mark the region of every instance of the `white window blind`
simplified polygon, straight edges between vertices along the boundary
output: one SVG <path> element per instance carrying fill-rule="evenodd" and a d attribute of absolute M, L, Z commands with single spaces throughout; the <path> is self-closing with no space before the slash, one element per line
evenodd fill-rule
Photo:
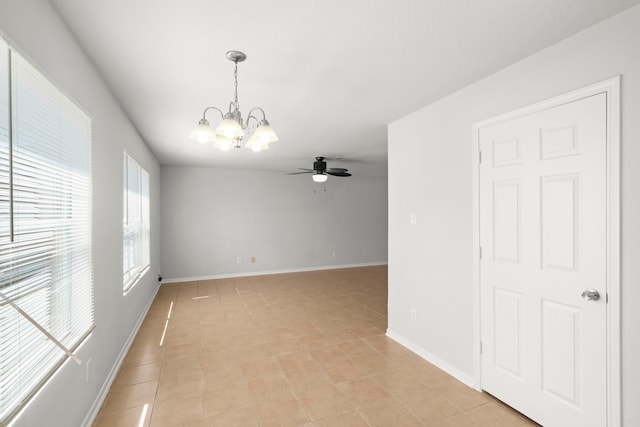
<path fill-rule="evenodd" d="M 124 158 L 123 199 L 123 284 L 125 292 L 138 282 L 139 278 L 148 270 L 150 262 L 150 248 L 149 241 L 150 235 L 149 212 L 149 175 L 135 160 L 125 153 Z"/>
<path fill-rule="evenodd" d="M 91 232 L 91 119 L 22 57 L 0 39 L 0 424 L 9 421 L 69 356 L 49 337 L 48 333 L 63 346 L 73 351 L 93 329 L 93 290 Z M 28 317 L 37 322 L 41 330 L 29 321 Z"/>

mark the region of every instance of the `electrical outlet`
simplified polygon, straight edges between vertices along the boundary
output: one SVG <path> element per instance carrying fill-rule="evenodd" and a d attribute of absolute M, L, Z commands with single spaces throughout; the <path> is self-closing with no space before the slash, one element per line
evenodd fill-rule
<path fill-rule="evenodd" d="M 416 225 L 417 223 L 417 218 L 416 213 L 410 213 L 410 224 L 412 225 Z"/>
<path fill-rule="evenodd" d="M 251 257 L 251 263 L 255 263 L 256 261 L 256 257 Z"/>
<path fill-rule="evenodd" d="M 417 310 L 415 308 L 411 308 L 410 311 L 410 317 L 411 321 L 415 323 L 417 320 Z"/>
<path fill-rule="evenodd" d="M 237 264 L 240 264 L 241 262 L 241 257 L 237 257 L 236 260 Z"/>
<path fill-rule="evenodd" d="M 335 259 L 336 255 L 336 251 L 333 251 L 332 254 L 332 255 Z"/>

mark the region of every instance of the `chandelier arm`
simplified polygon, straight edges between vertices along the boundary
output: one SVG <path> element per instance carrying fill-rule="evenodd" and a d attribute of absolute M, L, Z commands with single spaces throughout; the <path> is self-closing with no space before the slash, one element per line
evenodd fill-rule
<path fill-rule="evenodd" d="M 208 110 L 213 109 L 217 110 L 221 115 L 221 118 L 224 118 L 224 113 L 218 108 L 214 106 L 211 106 L 206 108 L 203 113 L 203 119 L 205 119 L 206 114 Z"/>
<path fill-rule="evenodd" d="M 260 122 L 257 117 L 254 116 L 253 113 L 255 110 L 259 110 L 262 114 L 263 118 L 263 120 L 266 120 L 266 115 L 264 111 L 261 107 L 255 107 L 250 110 L 247 119 L 247 123 L 249 119 L 249 118 L 253 117 L 259 124 Z"/>
<path fill-rule="evenodd" d="M 253 119 L 256 121 L 256 128 L 260 123 L 260 121 L 254 116 L 250 114 L 247 118 L 245 122 L 246 128 L 249 128 L 250 124 L 250 120 Z"/>

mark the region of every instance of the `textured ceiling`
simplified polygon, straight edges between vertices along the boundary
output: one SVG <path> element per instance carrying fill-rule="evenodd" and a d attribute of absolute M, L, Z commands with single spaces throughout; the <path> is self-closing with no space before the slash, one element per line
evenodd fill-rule
<path fill-rule="evenodd" d="M 309 167 L 317 154 L 342 159 L 329 162 L 329 167 L 346 167 L 358 175 L 385 176 L 387 171 L 386 124 L 633 5 L 639 0 L 210 0 L 51 0 L 156 156 L 164 165 L 194 165 L 290 172 L 299 167 Z M 224 152 L 190 141 L 187 136 L 208 105 L 226 110 L 233 96 L 233 64 L 224 57 L 227 50 L 243 50 L 249 58 L 239 65 L 239 102 L 244 116 L 253 106 L 261 106 L 281 139 L 266 152 L 254 153 L 247 149 Z"/>

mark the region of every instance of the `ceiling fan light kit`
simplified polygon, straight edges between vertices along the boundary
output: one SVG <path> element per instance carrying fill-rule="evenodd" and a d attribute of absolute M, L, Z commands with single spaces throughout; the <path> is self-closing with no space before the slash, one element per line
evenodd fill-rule
<path fill-rule="evenodd" d="M 326 182 L 326 181 L 328 178 L 328 176 L 323 173 L 319 172 L 318 172 L 312 175 L 312 177 L 313 181 L 316 182 L 321 183 Z"/>
<path fill-rule="evenodd" d="M 230 102 L 228 112 L 224 113 L 218 108 L 213 106 L 205 108 L 203 115 L 198 124 L 190 134 L 190 138 L 203 144 L 212 142 L 214 147 L 226 152 L 231 148 L 241 148 L 243 139 L 250 135 L 244 146 L 257 152 L 267 149 L 271 143 L 278 141 L 278 137 L 267 119 L 264 110 L 259 107 L 255 107 L 250 110 L 247 119 L 243 122 L 238 99 L 238 63 L 247 59 L 246 54 L 239 51 L 228 51 L 225 57 L 234 63 L 234 101 Z M 210 110 L 217 110 L 221 115 L 221 121 L 214 130 L 206 118 L 206 113 Z M 253 114 L 260 111 L 262 119 L 260 119 Z"/>

